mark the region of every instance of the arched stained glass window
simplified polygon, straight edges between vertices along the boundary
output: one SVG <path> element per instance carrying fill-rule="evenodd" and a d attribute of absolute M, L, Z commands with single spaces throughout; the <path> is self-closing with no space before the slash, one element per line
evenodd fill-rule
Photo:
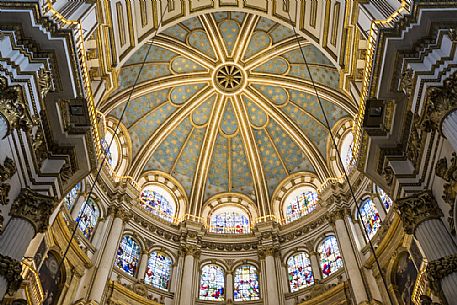
<path fill-rule="evenodd" d="M 343 267 L 343 261 L 337 242 L 336 237 L 332 236 L 328 236 L 323 240 L 318 249 L 320 256 L 320 266 L 323 274 L 323 278 L 325 278 L 332 274 L 338 270 Z"/>
<path fill-rule="evenodd" d="M 93 199 L 89 198 L 82 206 L 79 215 L 76 219 L 78 223 L 79 228 L 85 237 L 89 240 L 91 239 L 95 231 L 96 226 L 100 215 L 99 209 L 97 205 Z"/>
<path fill-rule="evenodd" d="M 304 187 L 296 190 L 290 193 L 285 200 L 284 213 L 285 218 L 287 223 L 291 222 L 300 218 L 314 211 L 317 206 L 318 197 L 317 193 L 313 188 L 309 187 Z"/>
<path fill-rule="evenodd" d="M 360 206 L 360 215 L 362 220 L 362 224 L 365 228 L 367 234 L 370 239 L 374 236 L 381 225 L 381 220 L 377 209 L 374 203 L 371 198 L 369 198 L 364 200 Z"/>
<path fill-rule="evenodd" d="M 78 197 L 81 190 L 81 182 L 80 182 L 76 184 L 65 197 L 64 200 L 65 205 L 68 210 L 71 211 Z"/>
<path fill-rule="evenodd" d="M 294 292 L 314 284 L 314 278 L 311 265 L 311 262 L 307 253 L 301 252 L 290 257 L 287 261 L 287 266 L 289 281 L 290 288 L 291 292 Z"/>
<path fill-rule="evenodd" d="M 389 211 L 389 210 L 393 204 L 393 202 L 391 198 L 385 193 L 383 189 L 377 186 L 376 185 L 376 189 L 379 196 L 386 210 Z"/>
<path fill-rule="evenodd" d="M 114 141 L 113 138 L 113 134 L 110 130 L 106 130 L 105 137 L 101 139 L 101 145 L 104 153 L 105 153 L 107 162 L 113 169 L 117 166 L 119 159 L 120 146 L 117 137 L 114 137 Z"/>
<path fill-rule="evenodd" d="M 257 268 L 251 265 L 244 265 L 239 267 L 235 270 L 234 277 L 234 301 L 243 301 L 260 300 L 260 292 Z"/>
<path fill-rule="evenodd" d="M 348 132 L 343 138 L 340 150 L 341 158 L 344 168 L 347 171 L 351 171 L 354 162 L 353 157 L 353 136 L 352 132 Z"/>
<path fill-rule="evenodd" d="M 172 260 L 169 256 L 164 253 L 160 251 L 155 251 L 150 254 L 145 274 L 144 281 L 146 284 L 150 284 L 154 287 L 165 290 L 168 290 L 171 276 L 172 266 Z"/>
<path fill-rule="evenodd" d="M 134 240 L 132 236 L 124 235 L 118 248 L 115 262 L 115 266 L 121 269 L 128 274 L 132 276 L 135 276 L 139 262 L 140 256 L 140 247 L 138 243 Z"/>
<path fill-rule="evenodd" d="M 143 208 L 149 212 L 162 218 L 168 221 L 172 222 L 175 215 L 176 210 L 176 206 L 172 196 L 164 189 L 156 185 L 150 185 L 144 188 L 140 196 Z"/>
<path fill-rule="evenodd" d="M 199 300 L 206 300 L 223 301 L 225 293 L 225 279 L 224 270 L 220 266 L 213 264 L 207 264 L 202 267 L 199 291 Z"/>
<path fill-rule="evenodd" d="M 250 224 L 248 216 L 240 209 L 235 207 L 226 207 L 218 210 L 211 216 L 210 227 L 210 232 L 228 234 L 245 234 L 250 232 Z"/>

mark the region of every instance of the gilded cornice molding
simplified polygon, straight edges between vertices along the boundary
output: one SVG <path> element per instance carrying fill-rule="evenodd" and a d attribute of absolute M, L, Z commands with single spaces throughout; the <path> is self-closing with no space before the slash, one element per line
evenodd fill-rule
<path fill-rule="evenodd" d="M 10 257 L 0 254 L 0 275 L 6 279 L 7 283 L 7 292 L 11 294 L 15 292 L 15 291 L 19 289 L 22 282 L 22 278 L 21 274 L 22 270 L 22 266 L 20 262 Z"/>
<path fill-rule="evenodd" d="M 42 233 L 46 231 L 48 227 L 50 215 L 53 213 L 55 206 L 56 201 L 51 197 L 40 194 L 30 189 L 26 188 L 22 189 L 20 193 L 12 205 L 10 212 L 11 216 L 22 218 L 28 221 L 32 224 L 34 228 L 36 233 Z"/>
<path fill-rule="evenodd" d="M 438 206 L 432 192 L 428 190 L 397 200 L 395 205 L 399 212 L 400 217 L 403 223 L 404 228 L 406 233 L 410 234 L 414 234 L 416 228 L 423 222 L 427 220 L 434 219 L 440 219 L 443 215 L 441 210 Z"/>
<path fill-rule="evenodd" d="M 449 113 L 457 109 L 457 73 L 454 73 L 445 80 L 442 87 L 433 87 L 428 90 L 425 105 L 425 110 L 422 116 L 421 122 L 421 126 L 425 131 L 430 132 L 434 130 L 441 132 L 441 124 Z"/>
<path fill-rule="evenodd" d="M 457 272 L 457 254 L 453 254 L 448 256 L 439 258 L 439 259 L 432 261 L 427 264 L 426 271 L 428 281 L 431 285 L 432 290 L 439 295 L 441 291 L 441 280 L 449 275 Z"/>

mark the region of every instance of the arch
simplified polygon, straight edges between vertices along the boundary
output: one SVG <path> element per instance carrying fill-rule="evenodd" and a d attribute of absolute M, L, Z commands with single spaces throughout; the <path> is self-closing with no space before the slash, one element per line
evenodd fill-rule
<path fill-rule="evenodd" d="M 169 290 L 170 285 L 172 270 L 173 261 L 171 257 L 163 251 L 158 250 L 154 250 L 149 254 L 148 261 L 145 273 L 144 280 L 145 284 L 149 284 L 156 288 L 164 290 Z"/>
<path fill-rule="evenodd" d="M 335 139 L 335 143 L 340 153 L 340 156 L 344 164 L 345 159 L 341 156 L 344 156 L 343 151 L 349 152 L 348 148 L 351 148 L 351 155 L 352 153 L 352 146 L 348 145 L 348 141 L 351 142 L 349 137 L 347 136 L 352 135 L 353 122 L 352 118 L 345 117 L 339 120 L 332 129 L 332 133 Z M 343 176 L 344 174 L 343 168 L 342 168 L 337 156 L 337 151 L 335 148 L 330 136 L 327 139 L 327 159 L 329 163 L 328 165 L 336 176 Z M 349 173 L 355 165 L 352 163 L 350 167 L 346 171 Z M 353 162 L 356 160 L 351 160 Z"/>
<path fill-rule="evenodd" d="M 201 266 L 200 272 L 199 298 L 201 300 L 224 301 L 225 297 L 225 272 L 224 268 L 220 265 L 215 263 L 208 263 Z"/>
<path fill-rule="evenodd" d="M 233 293 L 234 293 L 233 297 L 234 301 L 249 301 L 260 300 L 259 272 L 257 267 L 251 264 L 244 264 L 235 268 L 233 279 Z"/>
<path fill-rule="evenodd" d="M 219 207 L 212 212 L 209 219 L 209 231 L 214 233 L 227 234 L 245 234 L 250 233 L 250 226 L 251 222 L 249 216 L 246 211 L 239 207 L 231 204 L 227 204 Z"/>
<path fill-rule="evenodd" d="M 131 163 L 132 155 L 132 144 L 129 133 L 127 129 L 121 121 L 120 125 L 118 119 L 110 115 L 106 117 L 105 122 L 105 133 L 107 132 L 111 133 L 111 137 L 113 135 L 117 125 L 119 124 L 119 129 L 118 127 L 113 145 L 116 143 L 116 147 L 118 155 L 117 162 L 116 166 L 112 166 L 112 170 L 115 172 L 116 176 L 122 176 L 126 171 L 128 167 Z M 109 139 L 106 139 L 107 144 L 109 144 Z"/>
<path fill-rule="evenodd" d="M 80 230 L 87 240 L 91 240 L 95 232 L 101 214 L 99 205 L 96 203 L 96 199 L 91 197 L 92 198 L 87 198 L 85 202 L 82 206 L 77 218 L 76 217 L 76 221 Z"/>
<path fill-rule="evenodd" d="M 182 218 L 183 218 L 187 210 L 188 200 L 186 192 L 182 185 L 178 182 L 175 178 L 168 174 L 160 171 L 148 171 L 143 173 L 141 177 L 138 179 L 137 186 L 139 191 L 148 185 L 158 185 L 166 190 L 173 198 L 175 202 L 176 206 L 176 210 L 173 221 L 178 222 Z"/>
<path fill-rule="evenodd" d="M 318 250 L 320 261 L 320 266 L 323 278 L 325 278 L 333 274 L 337 271 L 343 267 L 343 260 L 338 244 L 336 237 L 334 235 L 330 235 L 323 238 L 323 240 L 319 243 Z"/>
<path fill-rule="evenodd" d="M 139 263 L 140 259 L 141 249 L 139 242 L 131 235 L 123 235 L 118 248 L 115 261 L 115 266 L 117 267 L 130 276 L 134 277 L 138 271 Z"/>
<path fill-rule="evenodd" d="M 222 193 L 213 196 L 206 201 L 202 208 L 201 218 L 208 219 L 212 213 L 222 205 L 230 204 L 238 207 L 245 211 L 248 215 L 251 223 L 255 221 L 259 214 L 256 206 L 252 199 L 245 195 L 240 193 Z"/>
<path fill-rule="evenodd" d="M 311 265 L 311 261 L 307 252 L 302 251 L 293 254 L 288 257 L 286 261 L 288 277 L 289 285 L 290 292 L 294 292 L 310 286 L 314 284 L 314 277 Z"/>
<path fill-rule="evenodd" d="M 364 230 L 369 239 L 372 239 L 378 230 L 381 226 L 381 219 L 378 210 L 375 205 L 371 197 L 366 196 L 359 202 L 359 213 L 357 213 L 358 218 L 361 226 L 363 231 Z"/>
<path fill-rule="evenodd" d="M 145 185 L 140 194 L 140 203 L 143 208 L 150 213 L 170 222 L 175 222 L 176 218 L 176 212 L 177 208 L 176 197 L 168 190 L 162 185 L 155 183 Z"/>
<path fill-rule="evenodd" d="M 285 222 L 283 215 L 283 211 L 282 207 L 284 206 L 285 200 L 290 193 L 297 189 L 301 187 L 307 187 L 315 189 L 319 194 L 319 190 L 322 184 L 315 173 L 309 172 L 298 172 L 288 176 L 282 181 L 278 185 L 272 196 L 272 208 L 273 214 L 277 219 L 283 223 Z"/>

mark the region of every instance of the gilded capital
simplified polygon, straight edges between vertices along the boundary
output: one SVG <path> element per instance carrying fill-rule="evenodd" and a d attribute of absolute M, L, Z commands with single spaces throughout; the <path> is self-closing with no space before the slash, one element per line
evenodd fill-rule
<path fill-rule="evenodd" d="M 26 188 L 22 189 L 20 193 L 12 205 L 10 212 L 11 216 L 22 218 L 30 222 L 34 227 L 36 233 L 41 233 L 46 231 L 49 222 L 49 218 L 53 212 L 55 207 L 55 202 L 54 198 L 40 194 L 30 189 Z"/>
<path fill-rule="evenodd" d="M 453 273 L 457 273 L 457 254 L 453 254 L 445 257 L 440 258 L 436 260 L 429 262 L 426 268 L 427 279 L 431 285 L 432 290 L 438 295 L 440 294 L 441 288 L 440 284 L 442 279 L 449 275 Z"/>
<path fill-rule="evenodd" d="M 433 219 L 437 219 L 443 216 L 441 209 L 439 208 L 433 195 L 430 191 L 425 191 L 397 200 L 395 205 L 400 215 L 406 233 L 410 234 L 414 234 L 415 229 L 423 222 L 427 220 Z"/>
<path fill-rule="evenodd" d="M 10 257 L 0 254 L 0 275 L 6 279 L 7 283 L 7 292 L 11 294 L 15 292 L 15 291 L 19 289 L 22 282 L 22 278 L 21 274 L 22 270 L 22 266 L 20 262 Z"/>
<path fill-rule="evenodd" d="M 195 258 L 199 258 L 201 254 L 201 250 L 195 245 L 184 245 L 181 250 L 184 255 L 187 256 L 189 255 L 194 257 Z"/>

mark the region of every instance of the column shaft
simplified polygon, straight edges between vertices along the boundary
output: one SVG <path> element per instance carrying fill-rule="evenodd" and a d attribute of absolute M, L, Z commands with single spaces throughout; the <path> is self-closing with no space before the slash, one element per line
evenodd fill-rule
<path fill-rule="evenodd" d="M 442 127 L 442 132 L 449 142 L 454 150 L 455 151 L 457 151 L 457 111 L 453 111 L 453 112 L 446 116 L 447 117 L 443 120 Z"/>
<path fill-rule="evenodd" d="M 313 273 L 314 278 L 315 280 L 319 280 L 323 277 L 321 277 L 319 261 L 318 257 L 318 253 L 313 251 L 314 252 L 310 252 L 310 256 L 311 266 Z"/>
<path fill-rule="evenodd" d="M 273 255 L 269 254 L 268 253 L 265 257 L 266 282 L 267 291 L 266 292 L 267 300 L 267 304 L 280 304 L 279 299 L 278 284 L 276 271 L 275 264 L 275 259 Z"/>
<path fill-rule="evenodd" d="M 228 271 L 226 278 L 226 286 L 225 297 L 226 301 L 231 300 L 233 301 L 234 299 L 234 293 L 233 278 L 233 274 L 229 272 Z"/>
<path fill-rule="evenodd" d="M 179 304 L 182 305 L 192 305 L 193 301 L 192 292 L 194 288 L 193 283 L 194 263 L 194 259 L 193 255 L 189 254 L 188 253 L 185 257 L 184 264 L 183 276 L 182 276 L 180 296 Z"/>
<path fill-rule="evenodd" d="M 148 262 L 149 255 L 147 254 L 149 253 L 143 253 L 141 257 L 140 263 L 138 271 L 138 279 L 143 280 L 144 280 L 146 270 Z"/>

